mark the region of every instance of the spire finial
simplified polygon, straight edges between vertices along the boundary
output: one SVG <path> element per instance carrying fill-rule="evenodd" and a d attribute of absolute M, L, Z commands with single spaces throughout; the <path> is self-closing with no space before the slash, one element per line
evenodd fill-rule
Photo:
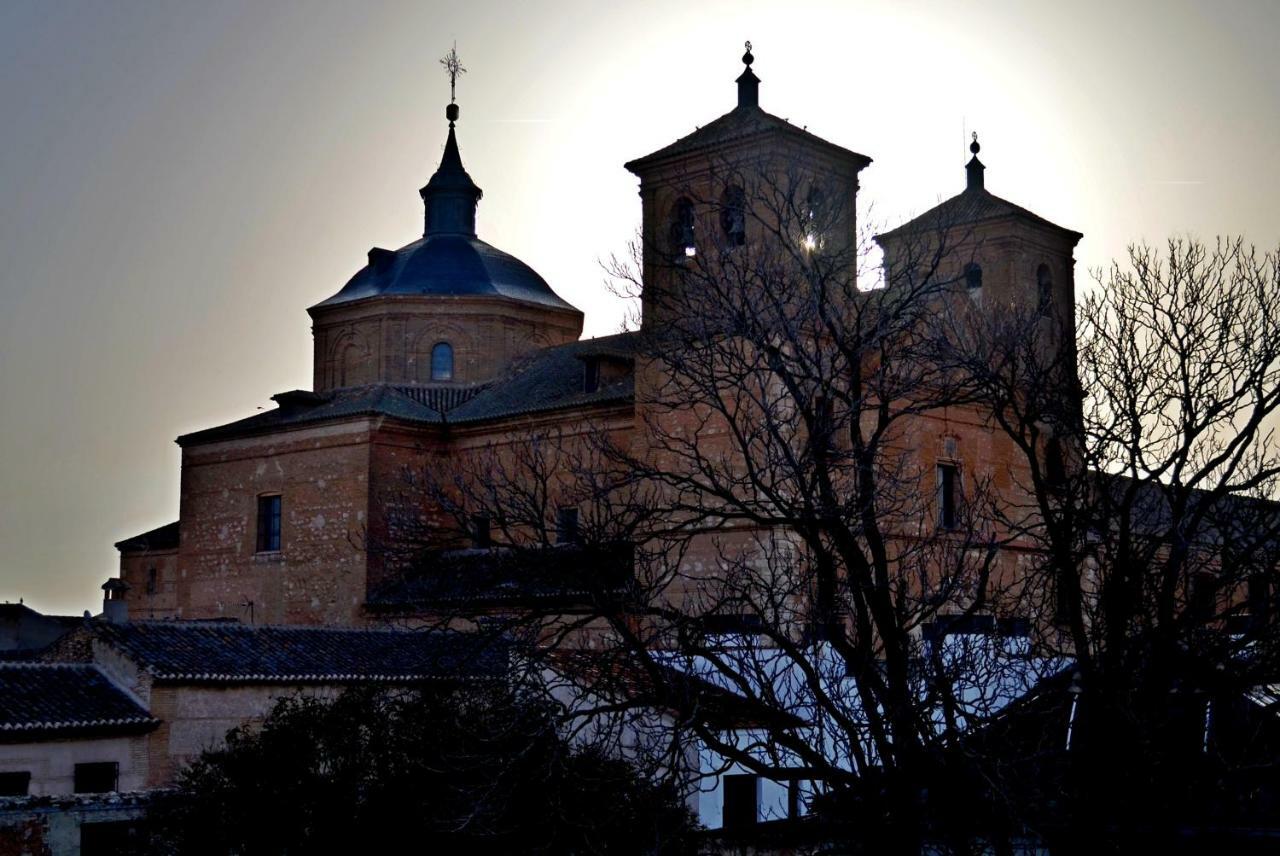
<path fill-rule="evenodd" d="M 744 53 L 742 60 L 746 68 L 736 81 L 738 85 L 738 108 L 758 107 L 758 86 L 760 81 L 753 72 L 751 66 L 754 60 L 751 42 L 746 40 Z"/>
<path fill-rule="evenodd" d="M 978 154 L 981 148 L 977 138 L 976 130 L 972 135 L 972 141 L 969 147 L 972 157 L 966 165 L 967 179 L 967 190 L 982 190 L 984 186 L 984 173 L 985 167 L 979 159 Z"/>
<path fill-rule="evenodd" d="M 439 61 L 444 68 L 450 79 L 450 102 L 446 109 L 446 115 L 451 127 L 458 117 L 459 111 L 456 101 L 456 83 L 458 76 L 466 72 L 457 55 L 455 42 L 448 54 Z"/>

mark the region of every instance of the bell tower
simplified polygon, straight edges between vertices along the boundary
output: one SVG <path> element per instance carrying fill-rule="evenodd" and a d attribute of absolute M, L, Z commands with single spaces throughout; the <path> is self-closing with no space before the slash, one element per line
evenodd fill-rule
<path fill-rule="evenodd" d="M 1083 234 L 1057 225 L 1027 209 L 992 194 L 985 186 L 986 167 L 978 157 L 982 148 L 975 132 L 969 147 L 971 156 L 965 166 L 965 186 L 963 191 L 895 229 L 875 237 L 884 252 L 885 277 L 890 283 L 917 275 L 920 268 L 937 268 L 932 274 L 941 281 L 950 281 L 967 294 L 972 303 L 987 313 L 1039 314 L 1046 342 L 1074 341 L 1074 248 Z"/>
<path fill-rule="evenodd" d="M 674 289 L 696 288 L 697 279 L 717 276 L 716 267 L 725 264 L 763 264 L 796 248 L 809 252 L 820 245 L 832 255 L 855 246 L 855 209 L 859 173 L 872 159 L 834 144 L 763 110 L 759 103 L 761 82 L 754 71 L 751 43 L 747 41 L 743 71 L 736 80 L 738 101 L 732 110 L 664 148 L 625 164 L 641 181 L 643 259 L 643 328 L 658 329 L 688 302 L 670 298 Z"/>

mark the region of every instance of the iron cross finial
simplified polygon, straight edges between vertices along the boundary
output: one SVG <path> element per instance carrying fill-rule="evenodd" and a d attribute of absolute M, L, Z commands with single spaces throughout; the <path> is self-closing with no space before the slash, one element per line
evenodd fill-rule
<path fill-rule="evenodd" d="M 456 98 L 456 83 L 458 76 L 466 72 L 466 69 L 461 64 L 456 51 L 456 41 L 449 53 L 439 61 L 444 68 L 450 79 L 451 97 L 451 104 L 455 102 Z"/>

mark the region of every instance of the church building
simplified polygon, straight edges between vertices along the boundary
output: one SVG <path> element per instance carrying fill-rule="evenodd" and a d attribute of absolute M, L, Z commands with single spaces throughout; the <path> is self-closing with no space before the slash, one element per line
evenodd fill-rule
<path fill-rule="evenodd" d="M 583 316 L 529 266 L 478 237 L 475 223 L 482 192 L 464 167 L 458 136 L 459 105 L 447 105 L 447 139 L 439 167 L 419 192 L 424 206 L 424 237 L 396 250 L 372 247 L 365 265 L 337 292 L 309 308 L 314 341 L 313 389 L 279 392 L 273 410 L 177 438 L 182 451 L 179 520 L 119 542 L 121 592 L 130 618 L 231 619 L 258 624 L 361 626 L 379 619 L 398 583 L 383 554 L 371 546 L 388 538 L 386 497 L 394 493 L 407 465 L 424 455 L 441 459 L 529 430 L 642 432 L 646 376 L 635 369 L 640 336 L 664 327 L 662 295 L 673 279 L 671 258 L 693 252 L 708 231 L 729 245 L 767 239 L 740 211 L 747 195 L 762 192 L 729 175 L 746 155 L 773 166 L 836 212 L 826 240 L 854 241 L 859 174 L 872 161 L 763 110 L 749 51 L 732 110 L 671 144 L 625 165 L 640 179 L 643 244 L 643 322 L 641 331 L 581 341 Z M 945 228 L 958 235 L 946 275 L 964 279 L 971 297 L 989 304 L 1034 303 L 1070 324 L 1074 304 L 1073 247 L 1081 236 L 987 191 L 975 140 L 964 191 L 877 239 L 891 268 L 907 257 L 914 238 Z M 999 453 L 986 427 L 962 418 L 954 424 L 930 427 L 921 438 L 942 461 L 973 468 L 992 464 L 979 458 Z M 707 224 L 692 212 L 707 203 L 721 213 Z"/>

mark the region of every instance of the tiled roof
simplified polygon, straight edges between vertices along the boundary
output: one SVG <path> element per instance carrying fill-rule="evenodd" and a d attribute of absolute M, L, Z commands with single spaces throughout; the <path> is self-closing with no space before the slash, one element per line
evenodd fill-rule
<path fill-rule="evenodd" d="M 165 525 L 149 531 L 115 543 L 115 547 L 121 552 L 160 551 L 177 549 L 179 545 L 179 522 L 175 521 Z"/>
<path fill-rule="evenodd" d="M 959 226 L 1012 217 L 1021 218 L 1080 239 L 1083 234 L 1062 227 L 1022 207 L 996 196 L 981 188 L 971 188 L 946 200 L 896 228 L 876 236 L 877 240 L 921 233 L 943 231 Z"/>
<path fill-rule="evenodd" d="M 590 392 L 585 391 L 583 357 L 604 354 L 615 356 L 634 354 L 640 343 L 639 332 L 628 332 L 600 338 L 580 341 L 539 351 L 513 369 L 511 373 L 489 384 L 484 391 L 446 415 L 452 423 L 481 421 L 516 415 L 593 404 L 632 400 L 634 396 L 634 377 L 628 375 Z"/>
<path fill-rule="evenodd" d="M 746 106 L 736 108 L 693 132 L 650 154 L 628 162 L 624 167 L 637 174 L 653 164 L 665 160 L 683 157 L 703 150 L 749 139 L 758 135 L 781 133 L 828 150 L 835 155 L 856 162 L 859 169 L 871 163 L 870 158 L 834 144 L 763 110 L 756 106 Z"/>
<path fill-rule="evenodd" d="M 788 727 L 804 724 L 799 718 L 776 708 L 716 685 L 707 680 L 663 663 L 643 663 L 629 658 L 624 652 L 578 651 L 556 651 L 551 656 L 552 663 L 563 676 L 588 691 L 637 706 L 651 706 L 694 719 L 713 728 L 726 729 L 750 728 L 768 725 Z"/>
<path fill-rule="evenodd" d="M 539 350 L 512 368 L 508 374 L 484 385 L 473 387 L 440 387 L 375 385 L 345 388 L 323 393 L 287 393 L 276 396 L 280 408 L 228 424 L 178 437 L 179 445 L 195 444 L 263 433 L 330 420 L 364 416 L 383 416 L 420 424 L 472 423 L 564 408 L 631 401 L 634 396 L 633 376 L 627 375 L 590 392 L 585 391 L 583 356 L 626 357 L 638 348 L 639 333 L 629 332 Z"/>
<path fill-rule="evenodd" d="M 101 623 L 94 628 L 98 638 L 141 665 L 159 682 L 202 683 L 327 683 L 363 682 L 408 683 L 432 680 L 487 679 L 500 677 L 505 667 L 506 653 L 496 642 L 459 633 L 368 629 L 254 626 L 228 622 L 142 621 L 116 625 Z"/>
<path fill-rule="evenodd" d="M 621 596 L 632 577 L 633 551 L 630 544 L 613 547 L 557 547 L 523 550 L 466 550 L 446 551 L 433 554 L 412 575 L 385 584 L 372 593 L 367 605 L 379 611 L 396 611 L 435 606 L 468 606 L 478 608 L 497 606 L 547 606 L 568 607 L 592 602 L 594 598 Z"/>
<path fill-rule="evenodd" d="M 312 405 L 294 399 L 273 410 L 220 426 L 184 435 L 177 439 L 180 446 L 255 434 L 268 433 L 280 429 L 324 421 L 362 416 L 388 416 L 406 421 L 428 423 L 440 421 L 441 414 L 430 406 L 404 393 L 400 387 L 385 385 L 373 385 L 344 388 L 314 396 Z"/>
<path fill-rule="evenodd" d="M 37 663 L 0 663 L 0 740 L 16 740 L 74 733 L 110 733 L 144 730 L 158 724 L 147 711 L 111 682 L 94 666 L 86 664 Z"/>

